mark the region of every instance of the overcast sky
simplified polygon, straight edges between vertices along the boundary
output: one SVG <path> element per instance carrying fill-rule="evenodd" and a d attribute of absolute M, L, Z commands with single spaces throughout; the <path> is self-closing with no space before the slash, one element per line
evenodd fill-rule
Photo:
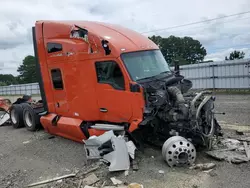
<path fill-rule="evenodd" d="M 17 74 L 16 69 L 22 63 L 22 59 L 29 54 L 33 55 L 33 50 L 31 36 L 31 28 L 34 24 L 36 20 L 88 20 L 108 22 L 119 24 L 139 32 L 143 32 L 158 29 L 185 24 L 242 12 L 250 11 L 250 0 L 149 0 L 52 0 L 11 0 L 5 1 L 1 0 L 0 7 L 0 69 L 0 73 L 6 73 Z M 190 36 L 200 41 L 205 47 L 208 53 L 206 59 L 223 60 L 232 50 L 236 49 L 245 51 L 246 57 L 250 57 L 250 13 L 245 15 L 237 16 L 201 24 L 157 32 L 147 33 L 149 36 L 154 34 L 161 35 L 166 37 L 170 35 L 181 36 Z"/>

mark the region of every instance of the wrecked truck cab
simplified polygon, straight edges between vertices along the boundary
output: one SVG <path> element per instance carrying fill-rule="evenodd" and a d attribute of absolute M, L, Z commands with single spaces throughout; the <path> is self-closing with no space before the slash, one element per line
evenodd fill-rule
<path fill-rule="evenodd" d="M 132 131 L 136 129 L 143 116 L 143 109 L 144 103 L 142 91 L 135 93 L 136 87 L 130 78 L 126 68 L 120 57 L 121 53 L 158 48 L 153 42 L 134 32 L 118 26 L 94 22 L 66 21 L 68 22 L 52 21 L 38 21 L 33 29 L 34 47 L 38 62 L 38 71 L 41 75 L 39 83 L 45 110 L 48 111 L 41 118 L 41 122 L 46 131 L 72 139 L 79 142 L 93 135 L 99 135 L 104 132 L 91 127 L 99 123 L 103 123 L 128 127 Z M 79 30 L 86 31 L 77 34 Z"/>
<path fill-rule="evenodd" d="M 146 37 L 138 33 L 120 26 L 105 23 L 84 21 L 37 21 L 33 30 L 33 38 L 35 54 L 37 61 L 37 69 L 40 76 L 39 84 L 45 112 L 39 114 L 41 124 L 47 132 L 80 142 L 92 136 L 98 136 L 109 130 L 124 132 L 137 143 L 148 141 L 152 143 L 162 145 L 170 136 L 179 135 L 206 146 L 211 137 L 215 135 L 218 127 L 213 111 L 213 99 L 210 92 L 194 94 L 187 92 L 192 87 L 192 83 L 179 74 L 171 71 L 158 46 Z"/>

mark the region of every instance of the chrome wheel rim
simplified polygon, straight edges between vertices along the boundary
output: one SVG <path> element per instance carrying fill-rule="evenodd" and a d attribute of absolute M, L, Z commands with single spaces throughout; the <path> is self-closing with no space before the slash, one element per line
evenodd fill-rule
<path fill-rule="evenodd" d="M 11 119 L 14 124 L 18 123 L 17 122 L 17 117 L 16 110 L 14 109 L 12 110 L 11 111 Z"/>
<path fill-rule="evenodd" d="M 179 136 L 172 136 L 165 142 L 162 148 L 162 155 L 164 159 L 168 164 L 170 167 L 177 166 L 182 166 L 191 165 L 195 162 L 196 156 L 196 152 L 195 148 L 193 144 L 183 137 Z"/>
<path fill-rule="evenodd" d="M 24 117 L 26 124 L 28 127 L 32 127 L 32 119 L 31 114 L 27 111 L 26 110 Z"/>

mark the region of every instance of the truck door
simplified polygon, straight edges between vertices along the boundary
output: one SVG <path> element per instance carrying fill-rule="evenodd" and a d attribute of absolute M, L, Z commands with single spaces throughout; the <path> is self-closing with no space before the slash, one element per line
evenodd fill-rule
<path fill-rule="evenodd" d="M 63 77 L 62 72 L 60 68 L 51 68 L 50 70 L 52 83 L 53 85 L 53 90 L 54 100 L 55 110 L 58 115 L 62 115 L 66 112 L 68 112 L 68 106 L 66 93 L 64 84 L 63 79 Z"/>
<path fill-rule="evenodd" d="M 51 81 L 52 89 L 53 100 L 53 104 L 55 109 L 55 113 L 59 114 L 60 115 L 65 115 L 65 112 L 68 112 L 69 108 L 68 107 L 67 99 L 66 90 L 63 79 L 63 75 L 65 74 L 64 65 L 64 64 L 66 60 L 64 55 L 64 50 L 63 45 L 60 41 L 54 40 L 46 40 L 45 38 L 44 42 L 45 41 L 47 52 L 47 59 L 48 69 Z"/>
<path fill-rule="evenodd" d="M 101 62 L 95 62 L 95 66 L 97 75 L 97 84 L 96 88 L 98 100 L 98 104 L 100 113 L 100 120 L 112 122 L 128 122 L 132 115 L 132 106 L 130 100 L 131 92 L 125 90 L 125 82 L 124 75 L 120 67 L 117 62 L 113 61 L 105 61 Z"/>

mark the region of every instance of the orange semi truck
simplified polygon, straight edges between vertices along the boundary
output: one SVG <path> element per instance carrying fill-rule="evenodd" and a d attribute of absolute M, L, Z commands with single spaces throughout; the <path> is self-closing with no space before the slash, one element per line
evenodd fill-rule
<path fill-rule="evenodd" d="M 79 142 L 85 140 L 94 135 L 98 136 L 109 130 L 124 130 L 137 145 L 145 141 L 155 144 L 161 144 L 173 135 L 179 135 L 189 139 L 195 144 L 208 146 L 212 137 L 220 135 L 220 127 L 217 122 L 213 111 L 215 98 L 210 92 L 204 91 L 197 93 L 188 92 L 193 83 L 186 79 L 176 71 L 171 71 L 158 46 L 146 37 L 134 31 L 115 25 L 105 23 L 84 21 L 37 21 L 33 30 L 33 40 L 39 78 L 39 82 L 42 100 L 35 104 L 27 102 L 12 105 L 10 109 L 10 119 L 16 129 L 25 125 L 30 132 L 38 129 L 40 125 L 49 133 L 60 136 Z"/>

